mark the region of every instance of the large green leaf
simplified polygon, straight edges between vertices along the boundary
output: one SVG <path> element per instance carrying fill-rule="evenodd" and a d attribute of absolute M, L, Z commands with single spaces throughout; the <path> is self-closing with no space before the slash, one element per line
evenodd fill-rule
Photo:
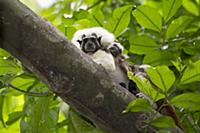
<path fill-rule="evenodd" d="M 21 72 L 21 70 L 20 66 L 15 63 L 11 60 L 1 59 L 0 57 L 0 75 L 11 74 L 16 74 Z"/>
<path fill-rule="evenodd" d="M 180 7 L 182 3 L 182 0 L 163 0 L 163 9 L 162 7 L 163 11 L 163 14 L 165 22 L 167 22 L 173 15 L 174 17 L 174 15 Z"/>
<path fill-rule="evenodd" d="M 146 54 L 143 61 L 143 64 L 148 64 L 153 66 L 162 65 L 167 65 L 171 64 L 171 61 L 176 60 L 177 54 L 179 53 L 174 53 L 166 51 L 159 50 L 161 51 L 156 51 Z"/>
<path fill-rule="evenodd" d="M 65 26 L 70 26 L 74 24 L 75 20 L 75 18 L 66 18 L 63 16 L 61 20 L 62 22 L 62 24 L 60 24 L 64 27 Z"/>
<path fill-rule="evenodd" d="M 176 127 L 176 125 L 174 121 L 171 117 L 167 116 L 161 116 L 155 119 L 150 122 L 150 125 L 152 125 L 156 127 L 163 128 L 172 128 Z"/>
<path fill-rule="evenodd" d="M 146 69 L 148 70 L 146 70 L 148 75 L 153 83 L 158 87 L 164 92 L 166 92 L 170 89 L 173 84 L 175 80 L 175 76 L 173 72 L 166 66 L 159 66 L 155 68 L 151 67 Z"/>
<path fill-rule="evenodd" d="M 0 48 L 0 58 L 7 57 L 9 57 L 11 55 L 3 49 Z"/>
<path fill-rule="evenodd" d="M 78 20 L 82 19 L 86 19 L 89 15 L 89 12 L 86 10 L 80 9 L 79 11 L 75 11 L 73 15 L 73 19 L 74 18 Z"/>
<path fill-rule="evenodd" d="M 21 74 L 23 75 L 20 75 L 12 80 L 11 83 L 12 85 L 23 90 L 25 90 L 32 85 L 33 85 L 33 84 L 36 79 L 27 75 Z"/>
<path fill-rule="evenodd" d="M 140 25 L 146 27 L 144 28 L 152 29 L 152 30 L 160 32 L 162 28 L 162 19 L 160 15 L 156 9 L 146 6 L 142 5 L 144 6 L 140 6 L 135 10 L 133 11 L 133 15 L 136 19 L 137 21 Z"/>
<path fill-rule="evenodd" d="M 180 33 L 191 23 L 192 17 L 186 16 L 182 16 L 178 18 L 172 21 L 172 22 L 169 26 L 167 30 L 166 37 L 169 38 L 174 37 L 178 34 Z"/>
<path fill-rule="evenodd" d="M 27 97 L 25 104 L 25 105 L 22 116 L 21 125 L 21 131 L 24 133 L 31 133 L 29 132 L 36 133 L 50 133 L 55 132 L 58 118 L 58 111 L 59 111 L 58 107 L 51 107 L 52 99 L 52 97 L 43 97 L 37 98 L 31 97 Z"/>
<path fill-rule="evenodd" d="M 128 111 L 132 112 L 136 112 L 147 111 L 151 110 L 151 106 L 149 102 L 150 101 L 146 101 L 148 100 L 141 98 L 137 98 L 139 99 L 136 99 L 129 103 L 125 111 L 122 112 L 128 112 Z"/>
<path fill-rule="evenodd" d="M 86 19 L 81 19 L 77 20 L 74 24 L 74 27 L 77 29 L 82 29 L 91 27 L 92 23 L 91 25 L 92 22 L 88 19 L 84 18 Z"/>
<path fill-rule="evenodd" d="M 143 54 L 145 54 L 153 51 L 154 50 L 159 48 L 160 46 L 156 44 L 156 42 L 152 39 L 151 39 L 147 36 L 143 35 L 141 36 L 137 36 L 129 40 L 131 45 L 130 52 L 142 55 Z"/>
<path fill-rule="evenodd" d="M 198 9 L 198 5 L 196 5 L 194 1 L 188 0 L 183 0 L 183 7 L 189 12 L 194 15 L 199 16 L 199 11 L 200 9 Z"/>
<path fill-rule="evenodd" d="M 164 96 L 164 95 L 159 92 L 155 89 L 154 89 L 149 81 L 150 80 L 144 79 L 142 79 L 138 77 L 133 75 L 133 73 L 129 72 L 128 75 L 129 79 L 133 80 L 136 84 L 138 88 L 140 91 L 141 92 L 152 99 L 153 101 L 157 101 L 165 97 Z"/>
<path fill-rule="evenodd" d="M 100 10 L 92 13 L 91 14 L 90 18 L 93 23 L 94 26 L 99 26 L 104 27 L 104 15 L 102 11 Z"/>
<path fill-rule="evenodd" d="M 70 26 L 67 27 L 66 26 L 64 32 L 65 30 L 65 34 L 69 40 L 71 40 L 73 36 L 76 31 L 76 29 L 74 27 Z"/>
<path fill-rule="evenodd" d="M 44 132 L 49 133 L 55 130 L 55 126 L 57 121 L 57 116 L 58 110 L 50 110 L 49 105 L 50 107 L 50 100 L 47 98 L 40 98 L 37 102 L 33 107 L 33 110 L 30 117 L 31 117 L 30 125 L 31 125 L 33 133 L 34 132 Z"/>
<path fill-rule="evenodd" d="M 200 93 L 186 93 L 173 97 L 170 101 L 170 103 L 178 107 L 179 107 L 192 111 L 200 111 Z"/>
<path fill-rule="evenodd" d="M 112 17 L 112 18 L 109 19 L 107 24 L 106 25 L 106 29 L 107 29 L 113 33 L 116 35 L 114 36 L 118 36 L 127 28 L 130 21 L 130 15 L 132 8 L 132 4 L 131 6 L 129 5 L 127 6 L 121 7 L 114 10 Z"/>
<path fill-rule="evenodd" d="M 186 70 L 185 70 L 181 79 L 181 84 L 185 84 L 197 81 L 200 81 L 200 60 L 196 62 L 189 65 Z"/>
<path fill-rule="evenodd" d="M 88 122 L 81 117 L 78 113 L 72 110 L 70 110 L 69 113 L 69 118 L 68 116 L 69 120 L 68 131 L 70 133 L 103 133 L 102 131 L 96 128 Z"/>

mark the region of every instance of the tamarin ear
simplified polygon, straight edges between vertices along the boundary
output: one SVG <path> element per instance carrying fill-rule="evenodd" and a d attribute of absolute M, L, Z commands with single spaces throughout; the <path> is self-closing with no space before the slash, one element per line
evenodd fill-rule
<path fill-rule="evenodd" d="M 82 42 L 81 40 L 77 40 L 77 41 L 80 45 Z"/>
<path fill-rule="evenodd" d="M 82 38 L 83 40 L 86 36 L 84 33 L 82 36 Z"/>
<path fill-rule="evenodd" d="M 101 43 L 101 38 L 103 37 L 100 37 L 96 39 L 100 42 L 98 43 Z"/>
<path fill-rule="evenodd" d="M 97 37 L 96 33 L 92 33 L 91 35 L 97 38 Z"/>

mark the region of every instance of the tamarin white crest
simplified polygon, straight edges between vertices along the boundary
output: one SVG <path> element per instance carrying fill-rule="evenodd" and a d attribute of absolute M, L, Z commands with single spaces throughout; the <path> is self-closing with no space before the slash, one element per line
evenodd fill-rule
<path fill-rule="evenodd" d="M 81 49 L 84 50 L 84 48 L 83 44 L 87 42 L 88 44 L 91 41 L 95 42 L 93 44 L 97 43 L 94 41 L 97 41 L 101 46 L 105 48 L 106 47 L 112 43 L 114 42 L 115 38 L 115 36 L 111 33 L 106 30 L 106 29 L 99 27 L 94 27 L 92 28 L 88 28 L 80 30 L 77 31 L 74 35 L 72 39 L 72 43 Z M 90 40 L 87 40 L 88 39 Z"/>

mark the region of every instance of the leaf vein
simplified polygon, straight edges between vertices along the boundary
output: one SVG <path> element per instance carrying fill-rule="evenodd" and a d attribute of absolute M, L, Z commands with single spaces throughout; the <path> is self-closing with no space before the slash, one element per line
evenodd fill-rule
<path fill-rule="evenodd" d="M 138 8 L 138 11 L 144 15 L 152 24 L 157 30 L 158 28 L 158 31 L 160 31 L 159 27 L 155 24 L 153 22 L 147 15 L 140 10 Z"/>
<path fill-rule="evenodd" d="M 115 32 L 117 29 L 117 28 L 121 21 L 123 16 L 124 16 L 124 15 L 129 9 L 129 8 L 123 12 L 119 19 L 119 20 L 115 26 L 114 30 L 113 31 L 114 34 Z"/>
<path fill-rule="evenodd" d="M 174 6 L 175 0 L 173 0 L 172 6 L 171 6 L 166 18 L 166 21 L 171 13 L 171 9 L 172 10 Z"/>
<path fill-rule="evenodd" d="M 200 72 L 199 74 L 196 74 L 183 80 L 182 82 L 184 82 L 193 78 L 200 76 Z"/>

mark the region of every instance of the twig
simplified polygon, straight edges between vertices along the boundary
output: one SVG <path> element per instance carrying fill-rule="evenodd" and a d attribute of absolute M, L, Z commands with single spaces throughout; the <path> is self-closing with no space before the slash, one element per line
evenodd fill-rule
<path fill-rule="evenodd" d="M 44 96 L 49 96 L 53 94 L 48 92 L 39 93 L 35 92 L 31 92 L 23 90 L 20 89 L 10 84 L 5 84 L 6 87 L 11 87 L 11 88 L 26 94 L 31 96 L 44 97 L 42 96 L 46 97 Z"/>

